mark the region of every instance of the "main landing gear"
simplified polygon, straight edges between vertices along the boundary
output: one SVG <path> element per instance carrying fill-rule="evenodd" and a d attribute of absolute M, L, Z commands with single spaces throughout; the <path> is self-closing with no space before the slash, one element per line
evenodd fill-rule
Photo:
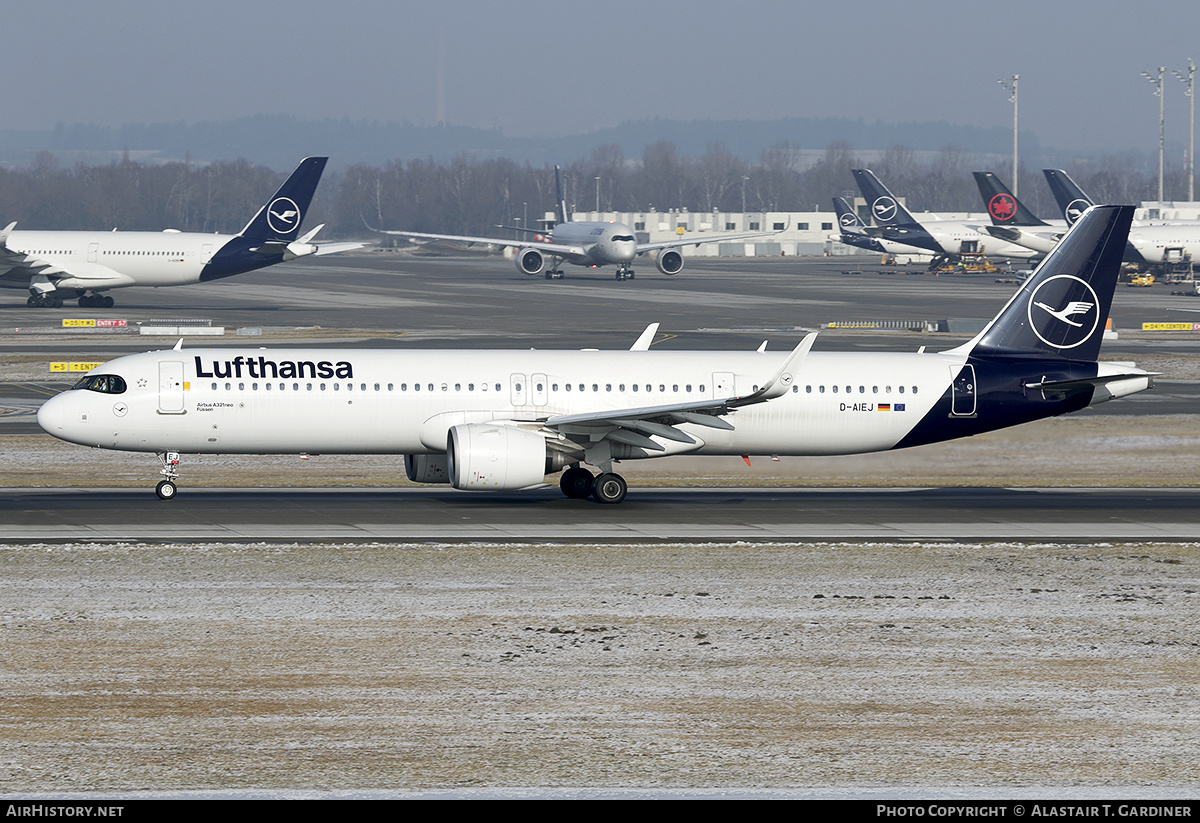
<path fill-rule="evenodd" d="M 45 293 L 33 293 L 27 300 L 27 306 L 33 308 L 61 308 L 63 304 L 62 297 L 53 292 Z"/>
<path fill-rule="evenodd" d="M 545 279 L 549 280 L 558 279 L 563 279 L 564 275 L 563 270 L 559 269 L 554 269 L 545 271 Z"/>
<path fill-rule="evenodd" d="M 166 478 L 157 484 L 155 491 L 160 500 L 171 500 L 176 496 L 177 490 L 178 466 L 180 462 L 179 453 L 174 452 L 158 453 L 159 459 L 163 466 L 160 473 Z"/>
<path fill-rule="evenodd" d="M 96 294 L 86 294 L 78 297 L 78 305 L 83 308 L 94 308 L 107 309 L 114 307 L 114 301 L 111 296 Z"/>
<path fill-rule="evenodd" d="M 589 471 L 578 466 L 574 466 L 564 471 L 560 481 L 560 488 L 567 497 L 574 499 L 583 499 L 590 496 L 597 502 L 607 504 L 617 504 L 625 499 L 627 492 L 627 484 L 621 476 L 610 472 L 606 472 L 594 477 Z"/>
<path fill-rule="evenodd" d="M 27 301 L 27 306 L 33 308 L 62 308 L 64 301 L 62 295 L 55 291 L 31 293 Z M 78 295 L 78 306 L 82 308 L 109 309 L 115 305 L 113 297 L 95 293 Z"/>

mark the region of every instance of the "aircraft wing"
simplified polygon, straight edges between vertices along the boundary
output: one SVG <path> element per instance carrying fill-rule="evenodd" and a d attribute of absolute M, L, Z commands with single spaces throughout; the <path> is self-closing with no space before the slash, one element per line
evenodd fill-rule
<path fill-rule="evenodd" d="M 676 248 L 689 245 L 698 246 L 702 244 L 731 241 L 759 237 L 776 235 L 781 233 L 785 230 L 766 232 L 762 231 L 715 235 L 700 237 L 691 237 L 654 243 L 638 244 L 637 249 L 637 254 L 670 248 Z"/>
<path fill-rule="evenodd" d="M 317 244 L 317 251 L 313 253 L 317 256 L 340 253 L 354 250 L 366 247 L 369 244 L 361 242 L 340 242 L 338 243 L 327 243 Z"/>
<path fill-rule="evenodd" d="M 814 332 L 807 335 L 788 356 L 776 372 L 753 392 L 746 395 L 616 410 L 554 416 L 541 421 L 544 428 L 551 429 L 572 440 L 585 443 L 596 443 L 604 439 L 657 451 L 664 451 L 665 447 L 651 439 L 651 435 L 687 445 L 697 445 L 697 439 L 674 427 L 684 423 L 722 430 L 732 430 L 735 426 L 722 417 L 741 407 L 762 403 L 790 392 L 797 373 L 818 335 Z"/>
<path fill-rule="evenodd" d="M 529 248 L 564 257 L 569 256 L 581 256 L 587 253 L 583 246 L 558 244 L 552 242 L 504 239 L 483 237 L 445 235 L 389 230 L 373 229 L 379 233 L 421 240 L 439 240 L 462 243 L 469 245 L 481 244 L 524 249 Z"/>
<path fill-rule="evenodd" d="M 41 274 L 50 277 L 69 274 L 60 267 L 48 261 L 35 256 L 12 250 L 7 244 L 8 238 L 16 225 L 15 221 L 6 226 L 0 233 L 0 266 L 8 267 L 7 278 L 16 275 L 31 276 Z"/>
<path fill-rule="evenodd" d="M 13 222 L 0 231 L 0 280 L 18 283 L 23 287 L 31 285 L 41 291 L 53 290 L 49 284 L 67 280 L 71 288 L 110 288 L 132 284 L 132 278 L 97 263 L 78 262 L 67 268 L 57 263 L 11 249 L 6 241 L 17 223 Z"/>

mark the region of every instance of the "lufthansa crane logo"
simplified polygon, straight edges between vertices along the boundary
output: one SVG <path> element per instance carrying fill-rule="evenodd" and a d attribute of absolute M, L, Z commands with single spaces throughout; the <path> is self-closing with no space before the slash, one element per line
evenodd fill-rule
<path fill-rule="evenodd" d="M 988 204 L 988 211 L 991 217 L 999 222 L 1006 222 L 1012 220 L 1016 214 L 1016 201 L 1011 195 L 1004 193 L 999 193 L 992 197 Z"/>
<path fill-rule="evenodd" d="M 849 228 L 853 227 L 857 225 L 857 218 L 852 213 L 844 213 L 840 218 L 840 224 L 842 227 Z"/>
<path fill-rule="evenodd" d="M 1077 198 L 1069 203 L 1064 210 L 1064 216 L 1069 225 L 1073 225 L 1091 205 L 1088 201 L 1080 198 Z"/>
<path fill-rule="evenodd" d="M 1035 288 L 1029 299 L 1027 313 L 1031 329 L 1041 341 L 1059 350 L 1075 348 L 1090 339 L 1099 325 L 1099 301 L 1094 291 L 1088 283 L 1078 277 L 1063 274 L 1049 277 Z"/>
<path fill-rule="evenodd" d="M 898 210 L 898 205 L 892 197 L 888 196 L 882 196 L 875 200 L 872 205 L 872 212 L 876 220 L 882 222 L 887 222 L 892 220 L 896 217 Z"/>
<path fill-rule="evenodd" d="M 267 221 L 271 230 L 279 234 L 287 234 L 295 230 L 299 226 L 300 211 L 296 203 L 288 197 L 280 197 L 272 201 L 267 208 Z"/>

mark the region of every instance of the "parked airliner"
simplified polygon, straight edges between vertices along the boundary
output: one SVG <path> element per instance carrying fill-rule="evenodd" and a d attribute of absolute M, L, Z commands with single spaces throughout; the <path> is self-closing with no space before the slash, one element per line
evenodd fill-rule
<path fill-rule="evenodd" d="M 1148 224 L 1136 223 L 1130 232 L 1126 261 L 1157 268 L 1186 261 L 1200 260 L 1200 221 L 1181 221 Z M 1064 170 L 1046 168 L 1043 172 L 1067 223 L 1072 224 L 1077 220 L 1085 209 L 1092 205 L 1092 200 Z"/>
<path fill-rule="evenodd" d="M 78 298 L 79 307 L 111 308 L 115 301 L 104 291 L 140 285 L 157 287 L 196 284 L 239 274 L 308 255 L 324 255 L 362 247 L 362 243 L 313 244 L 321 225 L 300 237 L 300 227 L 328 158 L 310 157 L 305 159 L 237 236 L 170 231 L 150 232 L 16 231 L 14 222 L 0 232 L 0 287 L 29 290 L 28 307 L 61 307 L 65 299 Z"/>
<path fill-rule="evenodd" d="M 678 275 L 684 265 L 681 249 L 686 246 L 759 237 L 779 233 L 762 231 L 684 238 L 654 243 L 638 243 L 633 229 L 624 224 L 613 222 L 572 222 L 567 210 L 560 169 L 555 166 L 558 199 L 557 220 L 548 240 L 535 239 L 546 234 L 532 229 L 518 229 L 536 238 L 532 240 L 513 240 L 498 238 L 446 235 L 390 230 L 376 230 L 380 233 L 420 240 L 441 240 L 472 244 L 485 244 L 516 249 L 515 262 L 517 269 L 524 274 L 534 276 L 544 271 L 546 279 L 562 278 L 564 274 L 559 266 L 563 262 L 586 267 L 616 266 L 615 280 L 624 281 L 636 277 L 632 265 L 636 257 L 654 251 L 656 265 L 661 274 Z"/>
<path fill-rule="evenodd" d="M 992 223 L 981 228 L 997 239 L 1023 246 L 1040 254 L 1046 254 L 1055 246 L 1068 227 L 1066 220 L 1044 221 L 1034 215 L 999 179 L 994 173 L 977 171 L 973 173 Z"/>
<path fill-rule="evenodd" d="M 841 243 L 889 255 L 919 255 L 927 260 L 931 253 L 925 249 L 871 236 L 866 233 L 866 224 L 842 197 L 833 197 L 833 203 L 839 226 L 839 234 L 837 238 Z"/>
<path fill-rule="evenodd" d="M 404 453 L 407 476 L 413 481 L 449 484 L 459 490 L 510 491 L 541 487 L 546 475 L 564 470 L 559 486 L 567 496 L 617 504 L 626 497 L 626 482 L 612 470 L 618 461 L 682 454 L 834 455 L 879 451 L 944 441 L 1062 414 L 1151 388 L 1154 375 L 1126 363 L 1097 362 L 1133 207 L 1103 206 L 1088 212 L 985 328 L 972 341 L 939 353 L 812 353 L 816 333 L 810 333 L 788 353 L 650 351 L 657 324 L 650 326 L 628 351 L 515 351 L 300 349 L 181 349 L 135 354 L 105 363 L 41 406 L 37 422 L 54 437 L 95 448 L 157 453 L 163 465 L 158 497 L 175 497 L 180 453 Z"/>
<path fill-rule="evenodd" d="M 865 200 L 869 204 L 875 225 L 867 231 L 875 236 L 924 248 L 943 258 L 956 258 L 964 254 L 986 253 L 991 256 L 1028 259 L 1039 255 L 1026 247 L 994 238 L 974 225 L 962 221 L 944 220 L 917 221 L 869 169 L 853 169 L 853 173 Z"/>

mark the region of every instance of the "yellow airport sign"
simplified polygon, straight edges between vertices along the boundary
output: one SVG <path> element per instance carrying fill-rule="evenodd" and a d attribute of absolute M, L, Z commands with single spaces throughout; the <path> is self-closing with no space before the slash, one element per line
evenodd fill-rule
<path fill-rule="evenodd" d="M 96 327 L 96 319 L 62 319 L 62 325 L 64 328 L 73 327 Z"/>
<path fill-rule="evenodd" d="M 50 372 L 88 372 L 103 364 L 100 362 L 50 362 Z"/>
<path fill-rule="evenodd" d="M 1147 331 L 1189 331 L 1200 330 L 1200 323 L 1182 322 L 1144 322 L 1142 325 L 1142 330 Z"/>

